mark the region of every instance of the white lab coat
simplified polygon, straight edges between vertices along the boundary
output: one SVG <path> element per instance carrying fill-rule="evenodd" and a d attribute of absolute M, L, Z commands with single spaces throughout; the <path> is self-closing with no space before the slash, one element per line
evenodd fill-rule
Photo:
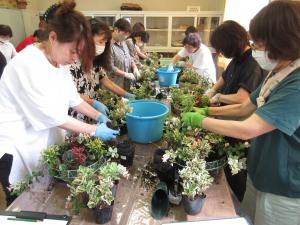
<path fill-rule="evenodd" d="M 194 53 L 190 53 L 184 48 L 181 49 L 177 54 L 183 58 L 188 56 L 189 58 L 189 62 L 193 67 L 199 75 L 201 75 L 205 76 L 215 83 L 216 81 L 216 67 L 213 60 L 212 54 L 209 48 L 203 44 L 201 42 L 200 48 Z"/>
<path fill-rule="evenodd" d="M 13 184 L 22 179 L 28 174 L 35 170 L 39 170 L 41 152 L 51 144 L 62 142 L 64 139 L 63 131 L 58 127 L 69 120 L 68 111 L 69 107 L 73 107 L 78 105 L 83 101 L 78 94 L 69 71 L 69 66 L 61 66 L 59 69 L 51 65 L 43 53 L 36 46 L 30 45 L 11 60 L 4 70 L 0 83 L 0 159 L 6 152 L 14 156 L 11 174 L 9 180 Z"/>

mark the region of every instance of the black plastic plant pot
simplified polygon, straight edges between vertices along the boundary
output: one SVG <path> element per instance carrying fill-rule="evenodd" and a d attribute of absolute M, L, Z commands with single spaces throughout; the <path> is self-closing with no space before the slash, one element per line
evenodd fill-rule
<path fill-rule="evenodd" d="M 118 186 L 115 182 L 111 189 L 112 194 L 115 199 L 117 191 Z"/>
<path fill-rule="evenodd" d="M 128 133 L 127 126 L 128 125 L 124 124 L 120 127 L 120 135 L 124 135 Z"/>
<path fill-rule="evenodd" d="M 117 149 L 120 159 L 120 164 L 126 167 L 128 167 L 132 166 L 135 152 L 135 146 L 131 141 L 127 140 L 124 141 L 117 144 Z"/>
<path fill-rule="evenodd" d="M 95 221 L 98 224 L 103 224 L 109 222 L 111 220 L 113 209 L 113 205 L 100 209 L 94 209 Z"/>
<path fill-rule="evenodd" d="M 227 163 L 227 159 L 226 155 L 214 160 L 207 159 L 206 165 L 206 169 L 212 177 L 216 178 L 219 174 L 222 169 Z"/>
<path fill-rule="evenodd" d="M 162 182 L 160 182 L 156 187 L 153 194 L 151 202 L 151 213 L 152 217 L 156 219 L 160 219 L 165 216 L 167 215 L 169 208 L 168 189 L 166 183 Z"/>
<path fill-rule="evenodd" d="M 153 165 L 158 177 L 159 178 L 161 182 L 165 182 L 168 186 L 173 185 L 174 181 L 175 168 L 171 164 L 167 162 L 163 162 L 162 159 L 163 155 L 165 154 L 165 150 L 161 149 L 157 149 L 154 154 L 153 159 Z"/>
<path fill-rule="evenodd" d="M 193 215 L 198 214 L 201 210 L 203 206 L 206 196 L 205 194 L 204 194 L 200 196 L 196 196 L 196 198 L 192 200 L 188 198 L 188 197 L 184 195 L 183 198 L 183 205 L 185 212 L 189 215 Z"/>

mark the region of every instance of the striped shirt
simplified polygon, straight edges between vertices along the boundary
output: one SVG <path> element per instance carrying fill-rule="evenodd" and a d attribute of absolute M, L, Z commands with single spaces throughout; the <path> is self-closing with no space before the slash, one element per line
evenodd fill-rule
<path fill-rule="evenodd" d="M 125 72 L 132 72 L 132 63 L 133 61 L 130 55 L 129 50 L 127 46 L 125 41 L 119 43 L 112 40 L 111 46 L 112 54 L 112 70 L 110 74 L 109 73 L 109 78 L 117 84 L 122 87 L 124 87 L 124 77 L 113 74 L 115 73 L 117 69 L 121 70 Z"/>

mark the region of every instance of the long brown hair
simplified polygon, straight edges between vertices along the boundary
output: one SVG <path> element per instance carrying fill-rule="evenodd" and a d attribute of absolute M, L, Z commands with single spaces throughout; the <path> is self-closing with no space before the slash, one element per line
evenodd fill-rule
<path fill-rule="evenodd" d="M 51 31 L 55 32 L 57 36 L 57 40 L 62 43 L 71 42 L 76 42 L 77 46 L 82 43 L 84 44 L 82 52 L 80 54 L 80 59 L 82 67 L 85 72 L 90 72 L 92 65 L 93 58 L 95 57 L 95 47 L 90 27 L 86 19 L 83 14 L 75 10 L 76 3 L 72 1 L 65 1 L 59 4 L 58 4 L 51 8 L 51 13 L 48 13 L 47 18 L 47 25 L 45 33 L 42 38 L 43 41 L 47 40 Z"/>
<path fill-rule="evenodd" d="M 95 57 L 93 63 L 94 67 L 96 67 L 96 73 L 98 69 L 99 71 L 99 66 L 104 68 L 107 71 L 111 71 L 112 66 L 111 59 L 111 39 L 112 37 L 111 32 L 108 26 L 108 25 L 103 22 L 96 19 L 90 19 L 89 21 L 92 33 L 93 36 L 100 35 L 104 35 L 107 40 L 107 41 L 105 45 L 105 49 L 103 53 L 102 54 Z"/>

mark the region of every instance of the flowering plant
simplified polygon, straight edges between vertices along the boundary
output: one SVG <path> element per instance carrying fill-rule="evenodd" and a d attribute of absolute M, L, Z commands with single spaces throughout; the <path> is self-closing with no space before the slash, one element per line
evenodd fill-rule
<path fill-rule="evenodd" d="M 116 157 L 118 156 L 115 153 L 117 150 L 104 144 L 100 139 L 84 134 L 77 135 L 73 135 L 69 136 L 63 144 L 58 144 L 49 146 L 42 154 L 42 162 L 48 166 L 48 170 L 50 175 L 61 179 L 68 182 L 76 175 L 76 170 L 81 166 L 92 166 L 96 167 L 103 162 L 109 158 Z"/>

